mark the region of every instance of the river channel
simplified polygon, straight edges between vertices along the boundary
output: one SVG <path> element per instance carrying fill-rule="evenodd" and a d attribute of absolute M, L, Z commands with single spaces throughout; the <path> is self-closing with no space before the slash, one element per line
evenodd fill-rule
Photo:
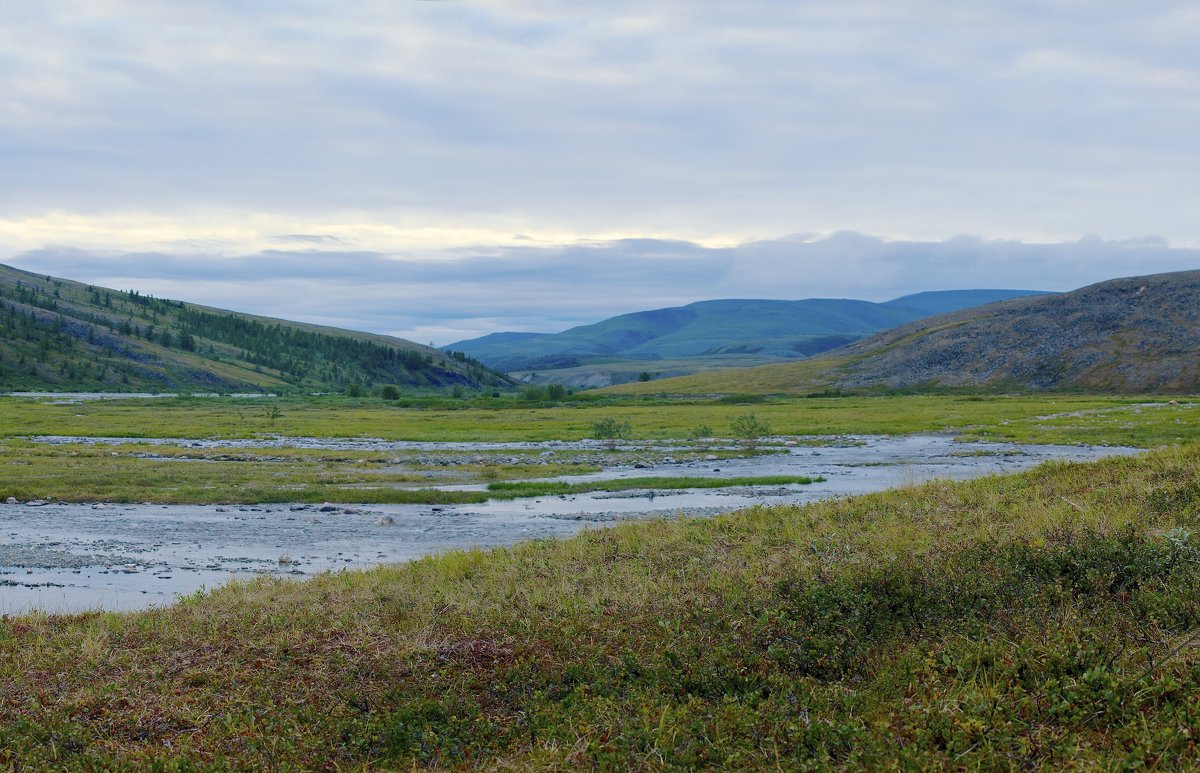
<path fill-rule="evenodd" d="M 602 472 L 560 479 L 570 481 L 658 476 L 736 477 L 784 475 L 822 477 L 823 481 L 802 486 L 741 487 L 664 492 L 645 490 L 541 497 L 465 505 L 278 505 L 0 504 L 0 613 L 13 614 L 30 611 L 71 612 L 90 609 L 131 610 L 172 603 L 180 596 L 216 587 L 232 579 L 266 575 L 306 578 L 318 573 L 400 562 L 452 549 L 494 547 L 526 540 L 563 537 L 623 520 L 659 517 L 706 516 L 750 506 L 800 503 L 869 492 L 936 479 L 964 479 L 1027 469 L 1049 460 L 1084 461 L 1139 452 L 1132 448 L 959 443 L 949 435 L 843 438 L 820 445 L 788 445 L 769 455 L 605 468 Z M 243 443 L 259 448 L 273 444 L 329 448 L 396 448 L 457 451 L 514 448 L 558 453 L 584 445 L 558 442 L 540 444 L 390 443 L 385 441 L 281 439 L 269 443 L 259 440 Z M 242 441 L 158 441 L 183 445 L 236 445 Z M 42 442 L 82 442 L 80 438 L 42 438 Z"/>

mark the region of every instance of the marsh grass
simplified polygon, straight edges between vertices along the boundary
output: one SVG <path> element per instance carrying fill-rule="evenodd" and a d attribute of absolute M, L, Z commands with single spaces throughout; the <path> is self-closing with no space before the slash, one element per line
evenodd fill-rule
<path fill-rule="evenodd" d="M 14 440 L 0 441 L 0 498 L 51 499 L 66 502 L 150 502 L 158 504 L 321 502 L 418 504 L 480 503 L 489 499 L 485 492 L 438 490 L 429 486 L 591 473 L 601 470 L 600 465 L 584 462 L 554 463 L 541 460 L 473 461 L 480 455 L 469 454 L 470 461 L 448 465 L 420 463 L 420 455 L 410 454 L 397 458 L 370 451 L 320 451 L 304 449 L 207 449 L 145 444 L 94 445 L 81 444 L 49 445 Z"/>
<path fill-rule="evenodd" d="M 722 478 L 704 477 L 670 477 L 648 476 L 644 477 L 571 483 L 556 481 L 528 481 L 493 483 L 488 485 L 488 491 L 495 498 L 511 498 L 550 495 L 569 495 L 595 491 L 668 490 L 726 488 L 734 487 L 804 485 L 824 481 L 823 477 L 797 476 L 771 476 Z"/>
<path fill-rule="evenodd" d="M 490 551 L 453 552 L 400 566 L 322 576 L 309 583 L 261 579 L 190 597 L 170 608 L 140 613 L 4 618 L 0 628 L 0 766 L 26 769 L 567 768 L 896 769 L 1192 769 L 1200 764 L 1200 651 L 1191 646 L 1200 627 L 1200 445 L 1087 464 L 1048 464 L 1030 472 L 960 483 L 937 483 L 800 507 L 760 507 L 713 519 L 652 521 Z"/>
<path fill-rule="evenodd" d="M 326 398 L 280 398 L 280 415 L 272 421 L 260 401 L 188 399 L 96 402 L 74 405 L 54 405 L 27 399 L 0 397 L 0 437 L 55 435 L 107 437 L 249 438 L 274 435 L 316 437 L 374 437 L 393 440 L 482 441 L 580 440 L 591 436 L 594 422 L 606 418 L 629 423 L 634 440 L 685 439 L 700 425 L 711 427 L 716 438 L 734 438 L 730 424 L 747 410 L 743 405 L 698 398 L 682 399 L 630 397 L 590 400 L 550 407 L 483 407 L 474 405 L 452 410 L 437 402 L 425 407 L 406 408 L 379 402 Z M 819 398 L 761 398 L 754 405 L 755 415 L 780 435 L 892 434 L 952 430 L 992 438 L 1012 437 L 1027 443 L 1050 437 L 1073 442 L 1121 443 L 1145 447 L 1177 441 L 1200 427 L 1200 409 L 1182 399 L 1179 405 L 1139 411 L 1138 403 L 1162 398 L 1119 397 L 1045 393 L 1024 395 L 925 395 Z"/>

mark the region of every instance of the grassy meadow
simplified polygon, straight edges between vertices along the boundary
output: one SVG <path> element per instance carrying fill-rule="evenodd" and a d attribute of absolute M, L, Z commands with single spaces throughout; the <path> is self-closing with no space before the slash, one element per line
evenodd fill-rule
<path fill-rule="evenodd" d="M 1149 447 L 1182 442 L 1200 429 L 1200 404 L 1084 395 L 988 396 L 924 395 L 882 397 L 780 398 L 728 397 L 698 401 L 583 399 L 531 406 L 513 402 L 484 408 L 478 401 L 431 400 L 427 405 L 400 406 L 380 400 L 332 398 L 228 400 L 197 398 L 91 402 L 59 406 L 43 400 L 0 398 L 0 497 L 78 502 L 228 503 L 329 502 L 356 503 L 468 503 L 517 494 L 497 488 L 490 492 L 435 490 L 436 486 L 493 483 L 582 474 L 617 464 L 659 461 L 668 455 L 680 461 L 712 455 L 722 458 L 762 452 L 736 444 L 738 420 L 751 415 L 773 435 L 828 436 L 949 431 L 968 439 L 1047 443 L 1091 443 Z M 437 460 L 416 451 L 332 451 L 254 447 L 231 449 L 138 443 L 151 438 L 272 439 L 276 437 L 367 437 L 391 440 L 503 442 L 583 439 L 595 434 L 596 423 L 608 419 L 628 425 L 631 441 L 543 459 L 537 450 L 439 452 Z M 114 445 L 34 443 L 27 437 L 45 435 L 130 438 Z M 639 441 L 670 441 L 678 447 L 669 452 L 638 446 Z M 551 493 L 544 485 L 521 490 L 530 496 Z"/>
<path fill-rule="evenodd" d="M 405 406 L 376 399 L 292 398 L 243 400 L 198 398 L 104 401 L 62 405 L 37 400 L 0 397 L 0 438 L 48 435 L 151 438 L 249 438 L 279 435 L 299 437 L 360 437 L 420 441 L 521 441 L 576 440 L 588 438 L 597 419 L 608 417 L 630 422 L 635 440 L 684 439 L 703 429 L 716 438 L 732 438 L 731 423 L 738 417 L 752 412 L 780 435 L 891 434 L 943 431 L 993 433 L 997 436 L 1030 441 L 1042 436 L 1045 427 L 1058 427 L 1063 440 L 1119 443 L 1146 446 L 1175 441 L 1197 425 L 1194 403 L 1179 397 L 1179 405 L 1141 411 L 1140 403 L 1165 402 L 1162 398 L 1044 393 L 1009 395 L 929 395 L 796 398 L 737 395 L 701 399 L 631 398 L 580 396 L 555 403 L 524 404 L 511 400 L 435 400 Z"/>
<path fill-rule="evenodd" d="M 210 485 L 239 482 L 252 495 L 374 486 L 400 492 L 434 481 L 480 480 L 519 491 L 523 478 L 581 471 L 644 452 L 624 448 L 550 463 L 510 453 L 450 466 L 371 452 L 264 448 L 200 449 L 142 444 L 49 446 L 20 439 L 37 434 L 162 437 L 365 436 L 397 439 L 514 440 L 581 438 L 601 417 L 629 421 L 634 439 L 688 439 L 700 428 L 729 439 L 736 419 L 751 412 L 779 435 L 951 431 L 968 438 L 1129 444 L 1157 451 L 1087 464 L 1048 464 L 1026 473 L 955 483 L 935 483 L 802 506 L 760 507 L 710 519 L 651 520 L 487 551 L 456 551 L 403 565 L 325 575 L 308 582 L 269 579 L 237 583 L 141 613 L 34 614 L 0 619 L 0 769 L 788 769 L 1195 769 L 1200 762 L 1200 450 L 1196 403 L 1080 395 L 964 396 L 581 402 L 537 407 L 400 407 L 378 401 L 284 400 L 272 405 L 190 400 L 57 406 L 5 399 L 0 414 L 0 480 L 8 487 L 57 471 L 56 488 L 116 481 L 131 498 L 193 484 L 169 476 L 206 476 Z"/>

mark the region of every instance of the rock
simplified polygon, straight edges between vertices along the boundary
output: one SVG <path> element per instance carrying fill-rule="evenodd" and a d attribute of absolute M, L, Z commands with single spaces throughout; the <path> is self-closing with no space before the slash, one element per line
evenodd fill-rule
<path fill-rule="evenodd" d="M 644 463 L 639 462 L 632 465 L 636 469 L 644 469 L 649 468 L 649 465 Z"/>
<path fill-rule="evenodd" d="M 379 518 L 376 523 L 380 526 L 392 526 L 395 522 L 393 517 L 389 515 L 384 515 Z"/>
<path fill-rule="evenodd" d="M 222 513 L 228 512 L 228 509 L 223 507 L 219 507 L 215 508 L 216 513 L 217 512 Z"/>
<path fill-rule="evenodd" d="M 340 508 L 330 504 L 326 504 L 319 508 L 319 512 L 325 513 L 334 512 Z"/>
<path fill-rule="evenodd" d="M 787 447 L 795 447 L 797 446 L 797 442 L 792 440 L 789 440 L 784 442 L 784 446 Z"/>
<path fill-rule="evenodd" d="M 19 504 L 19 502 L 14 496 L 9 496 L 6 500 L 6 504 L 13 505 Z"/>
<path fill-rule="evenodd" d="M 713 454 L 708 454 L 703 458 L 707 461 L 714 461 L 718 459 L 718 456 Z"/>
<path fill-rule="evenodd" d="M 44 506 L 48 504 L 45 500 L 31 500 L 26 502 L 26 506 L 31 507 L 37 507 Z"/>
<path fill-rule="evenodd" d="M 282 566 L 289 565 L 293 563 L 293 559 L 289 556 L 285 554 L 279 557 L 277 563 Z"/>
<path fill-rule="evenodd" d="M 347 515 L 352 515 L 361 514 L 361 510 L 354 508 L 344 508 L 341 512 Z"/>

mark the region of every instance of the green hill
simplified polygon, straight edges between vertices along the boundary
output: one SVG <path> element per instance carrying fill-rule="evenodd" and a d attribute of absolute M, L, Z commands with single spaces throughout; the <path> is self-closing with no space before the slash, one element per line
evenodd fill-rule
<path fill-rule="evenodd" d="M 1077 389 L 1121 393 L 1184 393 L 1200 391 L 1200 270 L 1110 280 L 1064 294 L 1024 297 L 921 319 L 805 362 L 702 375 L 620 387 L 622 391 L 689 393 L 753 392 L 764 393 L 805 393 L 830 389 L 849 390 L 961 388 Z"/>
<path fill-rule="evenodd" d="M 628 314 L 554 334 L 504 332 L 452 344 L 447 349 L 462 351 L 493 367 L 510 372 L 540 371 L 540 381 L 554 378 L 585 384 L 588 375 L 600 370 L 613 381 L 634 380 L 641 370 L 670 374 L 723 367 L 800 359 L 842 346 L 863 337 L 935 313 L 1031 294 L 1027 291 L 1001 290 L 967 290 L 922 293 L 881 303 L 847 299 L 767 300 L 716 300 Z"/>
<path fill-rule="evenodd" d="M 0 266 L 0 390 L 80 390 L 113 391 L 175 390 L 287 390 L 350 391 L 390 384 L 405 388 L 494 387 L 511 385 L 509 379 L 460 353 L 446 353 L 397 338 L 255 316 L 78 283 Z"/>

